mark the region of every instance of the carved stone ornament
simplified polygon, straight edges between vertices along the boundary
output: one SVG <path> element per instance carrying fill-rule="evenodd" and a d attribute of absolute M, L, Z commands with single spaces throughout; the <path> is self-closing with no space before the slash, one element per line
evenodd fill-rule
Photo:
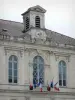
<path fill-rule="evenodd" d="M 65 57 L 68 62 L 70 61 L 70 54 L 63 53 L 59 52 L 60 53 L 54 53 L 56 62 L 59 58 L 60 57 Z"/>
<path fill-rule="evenodd" d="M 36 48 L 26 48 L 25 51 L 28 52 L 29 52 L 29 54 L 35 51 L 36 51 L 37 55 L 41 55 L 41 50 Z"/>
<path fill-rule="evenodd" d="M 45 32 L 41 31 L 37 32 L 36 33 L 36 38 L 39 39 L 46 40 L 46 36 Z"/>
<path fill-rule="evenodd" d="M 20 52 L 20 55 L 22 58 L 23 54 L 23 50 L 18 51 Z"/>
<path fill-rule="evenodd" d="M 41 50 L 37 49 L 36 48 L 37 55 L 41 55 Z"/>
<path fill-rule="evenodd" d="M 66 61 L 67 59 L 69 63 L 70 61 L 70 55 L 66 57 Z"/>
<path fill-rule="evenodd" d="M 55 55 L 55 60 L 57 61 L 59 58 L 60 57 Z"/>
<path fill-rule="evenodd" d="M 46 38 L 47 36 L 45 32 L 45 31 L 37 29 L 32 29 L 30 35 L 31 33 L 31 37 L 34 42 L 40 41 L 39 40 L 44 42 L 45 40 L 46 42 Z"/>
<path fill-rule="evenodd" d="M 38 49 L 31 48 L 27 48 L 26 47 L 25 52 L 28 52 L 29 56 L 30 56 L 31 53 L 37 50 Z"/>
<path fill-rule="evenodd" d="M 20 48 L 12 47 L 14 46 L 10 47 L 4 47 L 5 54 L 6 56 L 8 52 L 9 53 L 11 51 L 15 51 L 19 52 L 19 53 L 22 58 L 23 53 L 23 49 L 19 47 Z"/>
<path fill-rule="evenodd" d="M 4 48 L 5 54 L 6 56 L 9 51 L 5 49 Z"/>

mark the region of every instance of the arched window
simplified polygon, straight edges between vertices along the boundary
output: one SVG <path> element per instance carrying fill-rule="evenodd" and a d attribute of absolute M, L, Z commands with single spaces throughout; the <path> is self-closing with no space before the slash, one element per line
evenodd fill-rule
<path fill-rule="evenodd" d="M 8 74 L 8 82 L 11 83 L 17 83 L 17 73 L 18 69 L 17 71 L 18 68 L 17 67 L 18 61 L 16 56 L 13 55 L 9 57 L 9 61 Z"/>
<path fill-rule="evenodd" d="M 29 29 L 29 19 L 30 18 L 26 17 L 26 30 Z"/>
<path fill-rule="evenodd" d="M 44 81 L 44 59 L 40 56 L 35 56 L 33 60 L 33 84 L 35 84 L 42 83 L 43 85 Z"/>
<path fill-rule="evenodd" d="M 41 28 L 40 27 L 40 18 L 41 17 L 37 16 L 35 18 L 35 27 Z"/>
<path fill-rule="evenodd" d="M 64 61 L 60 61 L 59 64 L 59 86 L 66 86 L 66 63 Z"/>

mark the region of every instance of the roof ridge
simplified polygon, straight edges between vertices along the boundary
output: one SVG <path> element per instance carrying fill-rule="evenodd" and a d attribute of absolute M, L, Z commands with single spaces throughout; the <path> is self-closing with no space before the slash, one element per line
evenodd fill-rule
<path fill-rule="evenodd" d="M 12 21 L 12 20 L 0 19 L 0 20 L 5 21 L 17 23 L 24 24 L 22 22 Z"/>

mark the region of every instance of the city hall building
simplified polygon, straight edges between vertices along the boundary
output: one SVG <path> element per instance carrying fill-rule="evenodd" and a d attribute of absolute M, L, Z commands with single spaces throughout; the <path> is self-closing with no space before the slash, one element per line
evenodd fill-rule
<path fill-rule="evenodd" d="M 0 100 L 75 100 L 75 39 L 61 34 L 47 29 L 45 27 L 45 14 L 46 10 L 38 5 L 37 6 L 31 7 L 25 12 L 22 14 L 23 18 L 23 23 L 22 23 L 11 21 L 0 19 Z M 50 84 L 51 80 L 53 80 L 53 84 L 54 83 L 58 82 L 60 91 L 56 91 L 53 87 L 49 92 L 47 89 L 47 85 Z M 43 91 L 41 93 L 40 90 L 38 86 L 35 88 L 33 86 L 33 90 L 30 90 L 29 85 L 31 84 L 33 85 L 35 81 L 36 84 L 41 82 Z"/>

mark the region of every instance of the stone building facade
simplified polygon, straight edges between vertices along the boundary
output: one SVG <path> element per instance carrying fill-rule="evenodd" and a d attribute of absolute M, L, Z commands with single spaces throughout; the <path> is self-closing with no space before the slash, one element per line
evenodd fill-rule
<path fill-rule="evenodd" d="M 22 14 L 23 18 L 23 23 L 16 22 L 4 20 L 0 19 L 0 100 L 75 100 L 75 78 L 74 80 L 75 72 L 75 39 L 72 38 L 53 31 L 49 30 L 45 28 L 45 18 L 44 13 L 45 15 L 46 10 L 38 5 L 37 6 L 31 7 L 25 12 Z M 50 90 L 52 91 L 47 91 L 47 84 L 51 82 L 52 78 L 54 83 L 58 82 L 60 90 L 61 91 L 57 91 L 53 89 Z M 32 84 L 33 84 L 34 80 L 36 84 L 40 82 L 43 86 L 43 90 L 41 93 L 38 86 L 36 89 L 30 90 L 29 89 L 29 85 Z"/>

